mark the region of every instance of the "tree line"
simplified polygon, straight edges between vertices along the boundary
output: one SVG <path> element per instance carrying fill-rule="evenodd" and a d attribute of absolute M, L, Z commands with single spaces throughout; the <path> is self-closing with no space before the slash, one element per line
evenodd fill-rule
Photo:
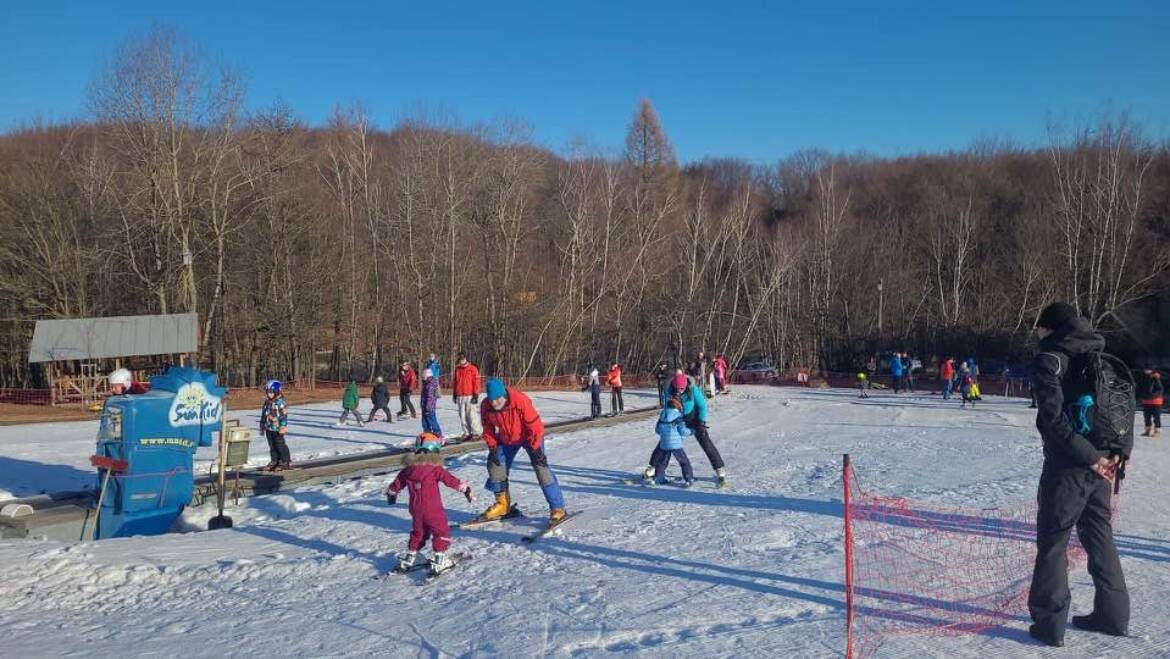
<path fill-rule="evenodd" d="M 90 87 L 90 117 L 67 124 L 18 128 L 0 136 L 0 386 L 36 386 L 39 375 L 25 363 L 34 319 L 187 312 L 200 315 L 199 361 L 234 385 L 253 385 L 265 378 L 389 374 L 400 359 L 465 351 L 486 373 L 537 376 L 576 372 L 589 362 L 618 361 L 637 371 L 663 360 L 680 361 L 697 352 L 766 356 L 778 366 L 850 370 L 876 351 L 1022 356 L 1038 309 L 1057 299 L 1070 300 L 1132 353 L 1165 352 L 1164 339 L 1170 256 L 1170 150 L 1123 117 L 1105 116 L 1085 125 L 1051 129 L 1050 143 L 1041 149 L 986 143 L 951 153 L 888 158 L 805 150 L 765 166 L 724 157 L 681 165 L 650 101 L 637 104 L 621 151 L 608 153 L 581 143 L 556 153 L 533 142 L 531 126 L 514 120 L 472 125 L 421 112 L 390 127 L 379 127 L 361 106 L 339 107 L 325 126 L 310 127 L 286 106 L 246 112 L 244 84 L 228 69 L 211 65 L 183 36 L 159 28 L 126 42 Z"/>

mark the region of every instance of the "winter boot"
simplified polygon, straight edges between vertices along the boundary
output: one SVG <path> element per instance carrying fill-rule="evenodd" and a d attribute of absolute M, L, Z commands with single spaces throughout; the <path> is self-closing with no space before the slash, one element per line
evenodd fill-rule
<path fill-rule="evenodd" d="M 1152 437 L 1160 437 L 1160 427 L 1154 427 L 1152 435 Z"/>
<path fill-rule="evenodd" d="M 1153 425 L 1145 425 L 1145 429 L 1141 436 L 1148 437 L 1153 436 Z"/>
<path fill-rule="evenodd" d="M 656 471 L 654 466 L 650 465 L 642 472 L 642 476 L 644 480 L 652 480 Z"/>
<path fill-rule="evenodd" d="M 492 520 L 503 518 L 509 512 L 510 506 L 510 499 L 507 490 L 496 494 L 495 501 L 481 516 L 483 519 Z"/>
<path fill-rule="evenodd" d="M 409 551 L 399 556 L 399 561 L 395 569 L 397 572 L 406 572 L 415 566 L 417 561 L 417 551 Z"/>
<path fill-rule="evenodd" d="M 725 469 L 721 467 L 716 470 L 716 477 L 717 487 L 722 488 L 727 487 L 727 475 Z"/>
<path fill-rule="evenodd" d="M 1072 616 L 1071 623 L 1076 628 L 1086 631 L 1095 632 L 1113 636 L 1127 636 L 1127 630 L 1122 629 L 1118 629 L 1101 621 L 1090 614 L 1091 615 Z"/>
<path fill-rule="evenodd" d="M 555 526 L 564 520 L 567 514 L 564 508 L 554 508 L 550 510 L 549 522 L 549 526 Z"/>
<path fill-rule="evenodd" d="M 453 567 L 454 563 L 447 555 L 445 552 L 436 552 L 430 560 L 430 566 L 429 573 L 432 575 L 437 575 Z"/>

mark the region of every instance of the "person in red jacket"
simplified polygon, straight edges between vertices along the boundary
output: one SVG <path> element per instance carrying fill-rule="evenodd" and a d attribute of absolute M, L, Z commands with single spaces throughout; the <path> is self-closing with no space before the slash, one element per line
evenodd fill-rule
<path fill-rule="evenodd" d="M 607 383 L 611 388 L 611 416 L 616 416 L 624 412 L 624 405 L 622 395 L 622 370 L 619 364 L 615 361 L 611 365 L 606 378 Z"/>
<path fill-rule="evenodd" d="M 469 441 L 477 439 L 482 433 L 482 429 L 478 405 L 481 391 L 480 382 L 480 375 L 477 367 L 469 361 L 464 353 L 459 353 L 453 375 L 453 400 L 457 408 L 462 432 L 461 441 Z"/>
<path fill-rule="evenodd" d="M 548 459 L 543 445 L 544 425 L 530 398 L 513 387 L 508 387 L 497 377 L 486 382 L 486 398 L 480 406 L 484 440 L 488 448 L 488 477 L 487 488 L 495 494 L 495 502 L 480 517 L 484 519 L 499 519 L 508 514 L 511 508 L 508 486 L 508 477 L 514 458 L 521 448 L 527 453 L 550 509 L 550 526 L 560 523 L 566 516 L 564 498 L 556 477 L 548 466 Z"/>
<path fill-rule="evenodd" d="M 1145 369 L 1143 381 L 1139 385 L 1138 391 L 1139 401 L 1142 407 L 1145 424 L 1145 429 L 1141 436 L 1156 437 L 1160 436 L 1160 430 L 1161 426 L 1160 413 L 1163 402 L 1163 388 L 1160 372 L 1154 369 Z"/>
<path fill-rule="evenodd" d="M 409 414 L 412 419 L 417 417 L 417 412 L 411 400 L 411 394 L 417 385 L 417 375 L 409 362 L 403 361 L 400 366 L 398 377 L 400 391 L 399 395 L 400 401 L 400 411 L 396 414 L 400 418 L 405 417 L 409 409 Z"/>
<path fill-rule="evenodd" d="M 438 486 L 440 482 L 464 494 L 470 504 L 474 499 L 472 488 L 468 483 L 457 478 L 443 467 L 441 454 L 442 438 L 425 431 L 416 438 L 415 453 L 406 456 L 405 462 L 406 466 L 386 488 L 385 493 L 389 504 L 395 504 L 399 492 L 406 488 L 410 491 L 409 508 L 412 519 L 412 528 L 408 542 L 408 552 L 401 556 L 396 570 L 404 572 L 415 567 L 418 553 L 430 538 L 434 554 L 430 562 L 431 573 L 436 574 L 448 568 L 453 564 L 446 553 L 450 545 L 450 534 L 449 523 Z"/>
<path fill-rule="evenodd" d="M 954 367 L 954 359 L 948 357 L 939 368 L 939 376 L 941 383 L 944 400 L 950 400 L 953 390 L 955 374 Z"/>

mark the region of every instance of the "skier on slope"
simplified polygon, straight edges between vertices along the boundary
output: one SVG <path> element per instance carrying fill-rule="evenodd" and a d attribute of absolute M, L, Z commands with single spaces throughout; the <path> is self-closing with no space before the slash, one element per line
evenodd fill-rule
<path fill-rule="evenodd" d="M 260 415 L 260 432 L 265 435 L 270 449 L 270 462 L 260 471 L 278 471 L 291 468 L 291 456 L 286 442 L 287 426 L 287 404 L 282 392 L 282 383 L 278 380 L 269 380 L 265 386 L 265 396 Z"/>
<path fill-rule="evenodd" d="M 360 398 L 357 382 L 355 377 L 351 376 L 347 385 L 344 390 L 342 399 L 343 411 L 336 425 L 341 426 L 347 425 L 347 417 L 352 414 L 360 427 L 365 426 L 358 409 Z"/>
<path fill-rule="evenodd" d="M 413 368 L 409 362 L 402 361 L 398 375 L 400 410 L 397 415 L 400 419 L 409 414 L 411 418 L 416 418 L 417 414 L 414 406 L 411 400 L 411 393 L 417 385 L 417 375 Z"/>
<path fill-rule="evenodd" d="M 513 387 L 507 387 L 499 378 L 491 378 L 485 385 L 485 399 L 480 405 L 484 439 L 488 449 L 488 477 L 487 488 L 495 494 L 495 503 L 481 515 L 482 519 L 499 519 L 508 514 L 511 508 L 508 477 L 515 455 L 522 449 L 527 453 L 550 510 L 550 526 L 560 523 L 566 516 L 564 497 L 556 477 L 549 467 L 544 445 L 544 424 L 528 396 Z"/>
<path fill-rule="evenodd" d="M 434 554 L 429 562 L 431 574 L 437 574 L 451 567 L 453 563 L 447 553 L 450 546 L 450 527 L 438 485 L 441 483 L 464 494 L 470 504 L 475 499 L 470 484 L 455 477 L 442 466 L 441 448 L 444 439 L 431 433 L 423 432 L 416 438 L 415 453 L 406 455 L 404 462 L 406 466 L 386 488 L 385 493 L 389 504 L 395 505 L 399 491 L 406 489 L 410 491 L 409 508 L 412 520 L 412 527 L 408 542 L 408 552 L 400 556 L 396 570 L 402 573 L 416 567 L 418 553 L 430 538 Z"/>
<path fill-rule="evenodd" d="M 615 360 L 611 365 L 606 377 L 606 382 L 611 388 L 611 416 L 617 416 L 624 413 L 624 405 L 622 393 L 622 368 Z"/>
<path fill-rule="evenodd" d="M 586 390 L 590 392 L 591 403 L 590 412 L 590 419 L 596 419 L 602 415 L 601 388 L 599 372 L 595 364 L 591 362 L 588 368 L 588 374 L 586 383 L 582 390 Z"/>
<path fill-rule="evenodd" d="M 670 396 L 679 398 L 683 406 L 682 412 L 687 426 L 693 433 L 716 473 L 716 480 L 719 487 L 726 487 L 727 477 L 723 460 L 718 450 L 713 444 L 708 431 L 708 410 L 705 396 L 698 386 L 690 381 L 680 369 L 673 378 L 669 391 Z M 643 477 L 648 480 L 653 477 L 656 465 L 661 456 L 660 449 L 656 446 L 650 458 L 649 465 L 643 473 Z"/>
<path fill-rule="evenodd" d="M 369 414 L 366 423 L 372 423 L 378 411 L 383 411 L 386 416 L 386 421 L 391 424 L 395 419 L 389 408 L 390 397 L 388 387 L 382 376 L 377 376 L 371 394 L 371 398 L 372 408 Z"/>
<path fill-rule="evenodd" d="M 420 406 L 422 410 L 422 430 L 443 437 L 437 418 L 437 403 L 439 395 L 439 380 L 429 368 L 423 370 L 423 384 L 420 396 Z"/>
<path fill-rule="evenodd" d="M 471 441 L 477 439 L 481 435 L 480 418 L 478 406 L 481 390 L 480 373 L 476 365 L 470 362 L 462 351 L 458 356 L 452 379 L 453 401 L 457 408 L 461 429 L 461 441 Z"/>
<path fill-rule="evenodd" d="M 658 484 L 666 484 L 665 473 L 672 456 L 678 461 L 684 478 L 684 487 L 691 487 L 695 481 L 692 466 L 683 446 L 683 438 L 694 434 L 686 425 L 682 412 L 682 402 L 676 394 L 668 402 L 661 414 L 655 428 L 660 440 L 654 453 L 657 459 L 654 465 L 654 482 Z"/>

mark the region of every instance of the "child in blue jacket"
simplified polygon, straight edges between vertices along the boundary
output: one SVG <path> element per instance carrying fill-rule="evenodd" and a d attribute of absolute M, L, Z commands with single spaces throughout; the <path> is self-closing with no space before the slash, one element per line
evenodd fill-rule
<path fill-rule="evenodd" d="M 677 395 L 670 399 L 663 411 L 656 426 L 656 431 L 659 437 L 659 458 L 654 466 L 655 470 L 654 477 L 656 482 L 660 484 L 665 483 L 664 475 L 672 455 L 677 460 L 682 470 L 686 487 L 693 485 L 694 479 L 692 467 L 688 457 L 683 447 L 683 438 L 694 434 L 686 425 L 682 412 L 683 404 Z"/>

